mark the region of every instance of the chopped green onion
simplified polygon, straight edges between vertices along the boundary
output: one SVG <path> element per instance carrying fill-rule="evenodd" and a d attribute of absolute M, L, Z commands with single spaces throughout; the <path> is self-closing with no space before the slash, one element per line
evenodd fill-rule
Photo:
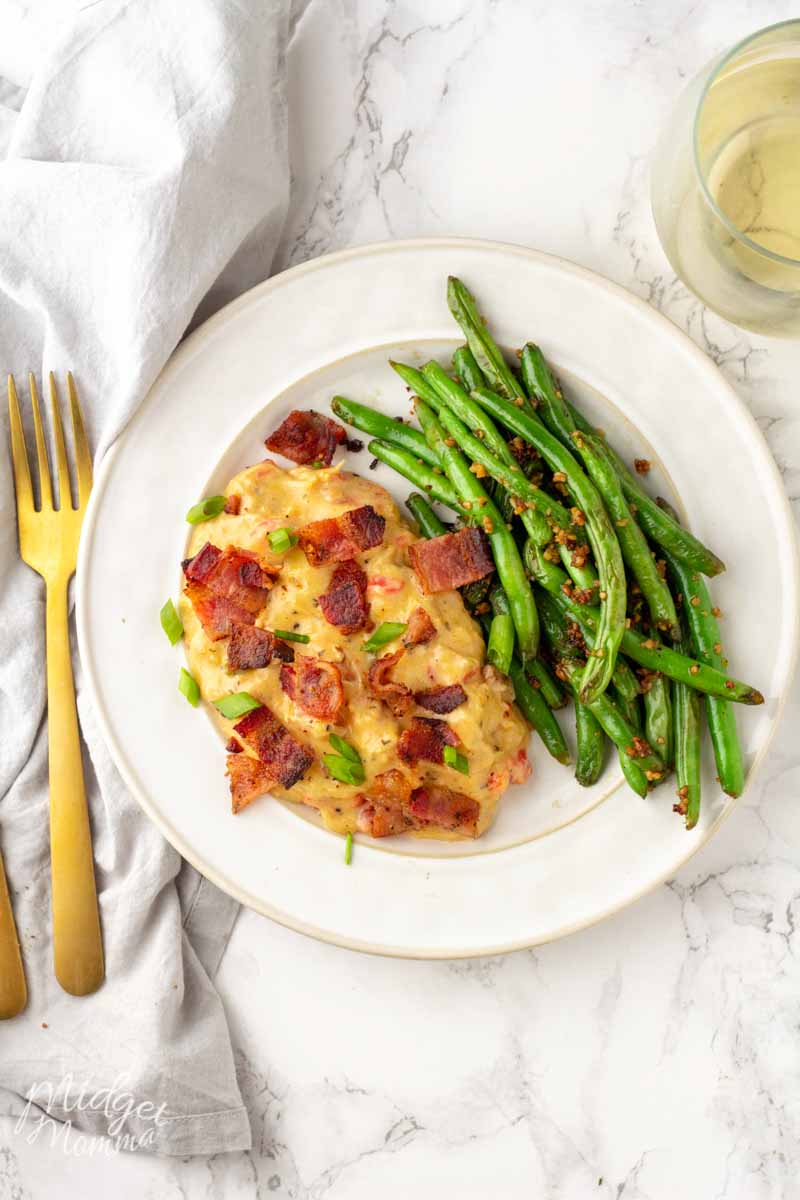
<path fill-rule="evenodd" d="M 319 470 L 319 469 L 323 468 L 324 464 L 322 460 L 316 460 L 311 463 L 311 468 L 315 470 Z"/>
<path fill-rule="evenodd" d="M 361 765 L 362 761 L 358 751 L 337 734 L 331 732 L 329 740 L 334 749 L 343 757 L 351 762 Z"/>
<path fill-rule="evenodd" d="M 355 786 L 362 784 L 365 779 L 365 773 L 362 765 L 353 762 L 337 754 L 323 754 L 323 760 L 331 776 L 338 781 Z"/>
<path fill-rule="evenodd" d="M 296 632 L 276 629 L 274 632 L 275 636 L 283 640 L 306 644 L 310 642 L 310 636 Z"/>
<path fill-rule="evenodd" d="M 445 764 L 452 767 L 465 775 L 469 775 L 469 763 L 467 757 L 463 755 L 454 747 L 450 745 L 445 745 L 443 754 Z"/>
<path fill-rule="evenodd" d="M 364 643 L 363 648 L 366 652 L 371 653 L 401 636 L 407 630 L 407 624 L 400 622 L 384 622 L 375 630 L 368 640 Z"/>
<path fill-rule="evenodd" d="M 261 707 L 261 702 L 245 691 L 229 695 L 212 702 L 224 718 L 232 720 L 242 716 L 253 709 Z"/>
<path fill-rule="evenodd" d="M 172 599 L 168 599 L 160 611 L 160 620 L 162 628 L 173 646 L 183 637 L 183 626 Z"/>
<path fill-rule="evenodd" d="M 187 522 L 194 525 L 207 521 L 219 515 L 224 509 L 228 499 L 222 495 L 218 495 L 206 499 L 192 506 L 186 516 Z"/>
<path fill-rule="evenodd" d="M 349 866 L 351 863 L 352 857 L 353 837 L 352 833 L 348 833 L 346 837 L 345 851 L 344 860 L 345 864 Z"/>
<path fill-rule="evenodd" d="M 298 537 L 294 534 L 289 529 L 284 527 L 270 532 L 268 535 L 268 540 L 273 551 L 280 554 L 286 553 L 290 549 L 298 543 Z"/>
<path fill-rule="evenodd" d="M 179 679 L 179 690 L 193 707 L 198 707 L 201 696 L 199 686 L 193 677 L 185 668 L 181 668 Z"/>

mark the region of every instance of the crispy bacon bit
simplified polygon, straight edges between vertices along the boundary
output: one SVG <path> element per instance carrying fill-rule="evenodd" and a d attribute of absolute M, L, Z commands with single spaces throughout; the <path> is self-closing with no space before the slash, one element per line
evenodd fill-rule
<path fill-rule="evenodd" d="M 232 811 L 235 815 L 258 797 L 267 793 L 275 781 L 270 769 L 262 762 L 247 754 L 230 752 L 227 758 L 227 773 L 229 777 L 232 807 Z"/>
<path fill-rule="evenodd" d="M 343 562 L 354 558 L 360 553 L 381 544 L 384 536 L 385 520 L 372 506 L 366 505 L 348 511 L 337 517 L 313 522 L 298 530 L 299 543 L 311 565 L 317 566 L 332 562 Z"/>
<path fill-rule="evenodd" d="M 291 788 L 304 774 L 313 761 L 314 755 L 286 729 L 267 706 L 262 706 L 247 713 L 234 727 L 234 732 L 253 750 L 257 757 L 268 769 L 272 783 L 277 783 L 287 789 Z"/>
<path fill-rule="evenodd" d="M 241 495 L 237 494 L 228 495 L 223 511 L 227 514 L 234 515 L 239 515 L 241 507 Z"/>
<path fill-rule="evenodd" d="M 401 717 L 413 707 L 413 697 L 408 687 L 404 684 L 393 681 L 390 677 L 392 669 L 404 654 L 404 650 L 401 648 L 391 654 L 385 655 L 375 660 L 369 668 L 367 679 L 368 688 L 374 696 L 385 703 L 396 717 Z"/>
<path fill-rule="evenodd" d="M 432 539 L 418 541 L 409 547 L 411 561 L 424 590 L 428 594 L 454 589 L 484 577 L 495 569 L 486 535 L 476 527 L 467 527 L 456 532 L 442 535 Z"/>
<path fill-rule="evenodd" d="M 266 440 L 265 444 L 268 449 L 302 465 L 319 463 L 330 466 L 336 446 L 347 440 L 345 428 L 337 422 L 311 410 L 294 410 Z"/>
<path fill-rule="evenodd" d="M 340 670 L 335 664 L 307 656 L 296 655 L 293 664 L 283 664 L 280 671 L 281 690 L 306 714 L 320 720 L 336 722 L 345 700 Z"/>
<path fill-rule="evenodd" d="M 478 802 L 464 794 L 444 787 L 431 786 L 414 789 L 410 802 L 410 812 L 416 823 L 422 826 L 431 825 L 472 836 L 476 835 L 480 808 Z"/>
<path fill-rule="evenodd" d="M 266 568 L 249 552 L 230 546 L 224 552 L 208 542 L 199 553 L 182 564 L 187 583 L 186 592 L 210 640 L 218 640 L 230 634 L 235 624 L 253 625 L 256 617 L 265 604 L 268 591 L 278 574 L 278 568 Z"/>
<path fill-rule="evenodd" d="M 406 632 L 403 638 L 403 646 L 410 647 L 429 642 L 436 634 L 436 628 L 426 610 L 419 605 L 410 613 Z"/>
<path fill-rule="evenodd" d="M 443 686 L 416 692 L 414 697 L 418 705 L 432 712 L 443 715 L 451 712 L 467 700 L 467 695 L 460 683 L 448 686 Z"/>
<path fill-rule="evenodd" d="M 358 828 L 373 837 L 382 837 L 405 832 L 412 823 L 408 813 L 412 792 L 411 784 L 402 771 L 392 768 L 376 776 L 372 782 L 369 795 L 365 796 L 357 818 Z"/>
<path fill-rule="evenodd" d="M 651 462 L 646 459 L 634 458 L 634 466 L 637 473 L 643 476 L 647 475 L 651 469 Z"/>
<path fill-rule="evenodd" d="M 231 737 L 226 744 L 226 750 L 228 754 L 234 754 L 241 753 L 243 749 L 241 745 L 236 738 Z"/>
<path fill-rule="evenodd" d="M 402 732 L 397 744 L 397 751 L 400 758 L 411 765 L 423 760 L 441 764 L 444 760 L 444 749 L 445 745 L 458 746 L 461 740 L 447 723 L 437 718 L 414 717 L 410 727 Z"/>
<path fill-rule="evenodd" d="M 355 561 L 351 560 L 337 565 L 333 572 L 326 592 L 319 597 L 319 606 L 327 622 L 340 629 L 343 634 L 351 634 L 363 628 L 369 616 L 369 607 L 366 596 L 367 588 L 367 576 L 361 567 Z"/>
<path fill-rule="evenodd" d="M 233 625 L 227 649 L 227 668 L 232 672 L 266 667 L 276 654 L 276 639 L 272 632 L 254 626 L 237 623 Z"/>

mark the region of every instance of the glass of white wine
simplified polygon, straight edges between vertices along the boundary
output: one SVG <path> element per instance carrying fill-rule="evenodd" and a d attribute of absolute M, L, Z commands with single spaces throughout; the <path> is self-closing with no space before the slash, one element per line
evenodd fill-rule
<path fill-rule="evenodd" d="M 800 23 L 800 18 L 775 25 L 752 35 L 711 62 L 685 89 L 656 148 L 651 175 L 653 213 L 660 238 L 675 272 L 707 305 L 737 325 L 773 336 L 800 337 Z"/>

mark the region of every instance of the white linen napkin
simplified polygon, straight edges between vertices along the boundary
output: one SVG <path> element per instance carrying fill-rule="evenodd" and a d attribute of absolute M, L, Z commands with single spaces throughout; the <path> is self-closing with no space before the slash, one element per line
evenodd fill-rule
<path fill-rule="evenodd" d="M 26 371 L 75 373 L 92 442 L 100 458 L 119 434 L 190 324 L 268 274 L 288 201 L 284 55 L 294 13 L 289 0 L 105 0 L 81 4 L 14 2 L 5 6 L 0 47 L 0 373 L 13 372 L 26 399 Z M 75 657 L 107 971 L 105 985 L 92 997 L 78 999 L 61 992 L 51 967 L 43 583 L 19 560 L 7 418 L 3 404 L 0 445 L 0 835 L 31 995 L 24 1015 L 0 1024 L 0 1114 L 30 1131 L 48 1117 L 161 1154 L 207 1154 L 250 1147 L 250 1127 L 240 1096 L 224 1011 L 212 983 L 238 907 L 180 860 L 128 794 L 96 730 Z"/>

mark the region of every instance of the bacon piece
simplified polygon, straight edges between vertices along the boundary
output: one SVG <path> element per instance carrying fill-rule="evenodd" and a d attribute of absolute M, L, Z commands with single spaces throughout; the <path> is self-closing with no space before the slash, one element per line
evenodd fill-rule
<path fill-rule="evenodd" d="M 428 826 L 432 825 L 471 836 L 476 836 L 480 807 L 477 801 L 462 793 L 457 792 L 445 787 L 429 786 L 415 789 L 412 794 L 409 806 L 409 812 L 415 823 L 421 826 Z"/>
<path fill-rule="evenodd" d="M 225 747 L 228 754 L 237 754 L 243 752 L 243 748 L 237 739 L 232 736 L 227 742 Z"/>
<path fill-rule="evenodd" d="M 474 527 L 467 527 L 456 532 L 442 535 L 432 539 L 418 541 L 409 546 L 411 561 L 424 590 L 428 594 L 457 588 L 482 578 L 495 569 L 488 541 L 482 530 Z"/>
<path fill-rule="evenodd" d="M 391 654 L 385 655 L 375 660 L 369 667 L 367 678 L 367 684 L 370 691 L 374 696 L 385 703 L 396 717 L 401 717 L 413 707 L 413 696 L 407 686 L 390 678 L 392 669 L 404 654 L 404 650 L 401 648 Z"/>
<path fill-rule="evenodd" d="M 234 727 L 234 731 L 256 755 L 269 771 L 272 781 L 289 790 L 304 774 L 313 761 L 314 755 L 288 731 L 266 705 L 248 712 Z"/>
<path fill-rule="evenodd" d="M 436 718 L 414 717 L 409 728 L 403 731 L 397 743 L 397 753 L 402 760 L 410 764 L 423 760 L 441 764 L 444 760 L 444 749 L 445 745 L 458 746 L 461 740 L 447 723 Z"/>
<path fill-rule="evenodd" d="M 351 634 L 363 628 L 368 618 L 369 608 L 366 596 L 367 586 L 367 576 L 361 567 L 352 559 L 336 566 L 331 576 L 327 591 L 319 597 L 319 606 L 327 622 L 340 629 L 343 634 Z"/>
<path fill-rule="evenodd" d="M 268 792 L 275 780 L 269 768 L 263 763 L 247 754 L 239 753 L 229 753 L 227 759 L 227 773 L 229 777 L 232 807 L 232 811 L 235 815 L 258 797 Z"/>
<path fill-rule="evenodd" d="M 237 494 L 228 495 L 223 511 L 227 514 L 234 515 L 239 515 L 241 507 L 241 495 Z"/>
<path fill-rule="evenodd" d="M 268 449 L 302 465 L 318 462 L 330 467 L 336 446 L 345 441 L 347 437 L 344 427 L 337 422 L 311 410 L 293 410 L 277 429 L 267 438 L 265 444 Z"/>
<path fill-rule="evenodd" d="M 408 647 L 426 643 L 436 635 L 436 628 L 426 610 L 418 605 L 409 616 L 407 630 L 403 638 L 403 644 Z"/>
<path fill-rule="evenodd" d="M 363 804 L 359 811 L 357 821 L 360 830 L 374 837 L 382 837 L 405 832 L 411 823 L 408 813 L 408 806 L 411 799 L 412 787 L 410 782 L 403 772 L 394 767 L 374 777 L 369 794 L 363 798 Z"/>
<path fill-rule="evenodd" d="M 277 568 L 266 568 L 250 553 L 232 546 L 223 551 L 208 542 L 197 555 L 182 564 L 187 584 L 185 591 L 210 640 L 218 640 L 230 634 L 235 624 L 253 625 L 256 617 L 265 604 L 268 592 L 279 572 Z"/>
<path fill-rule="evenodd" d="M 355 558 L 361 552 L 382 544 L 385 528 L 385 520 L 370 504 L 347 511 L 337 518 L 328 518 L 310 523 L 297 531 L 299 543 L 311 565 L 317 566 L 332 562 L 341 562 Z"/>
<path fill-rule="evenodd" d="M 227 649 L 227 667 L 229 671 L 238 671 L 265 668 L 277 654 L 276 639 L 273 632 L 251 625 L 237 623 L 232 628 Z"/>
<path fill-rule="evenodd" d="M 447 686 L 443 685 L 438 687 L 415 692 L 414 697 L 418 705 L 432 712 L 439 714 L 446 714 L 451 712 L 467 700 L 467 695 L 463 687 L 459 683 Z"/>
<path fill-rule="evenodd" d="M 296 655 L 293 664 L 283 664 L 280 671 L 281 688 L 299 708 L 309 715 L 320 720 L 336 722 L 345 700 L 340 670 L 332 663 L 306 656 Z"/>

